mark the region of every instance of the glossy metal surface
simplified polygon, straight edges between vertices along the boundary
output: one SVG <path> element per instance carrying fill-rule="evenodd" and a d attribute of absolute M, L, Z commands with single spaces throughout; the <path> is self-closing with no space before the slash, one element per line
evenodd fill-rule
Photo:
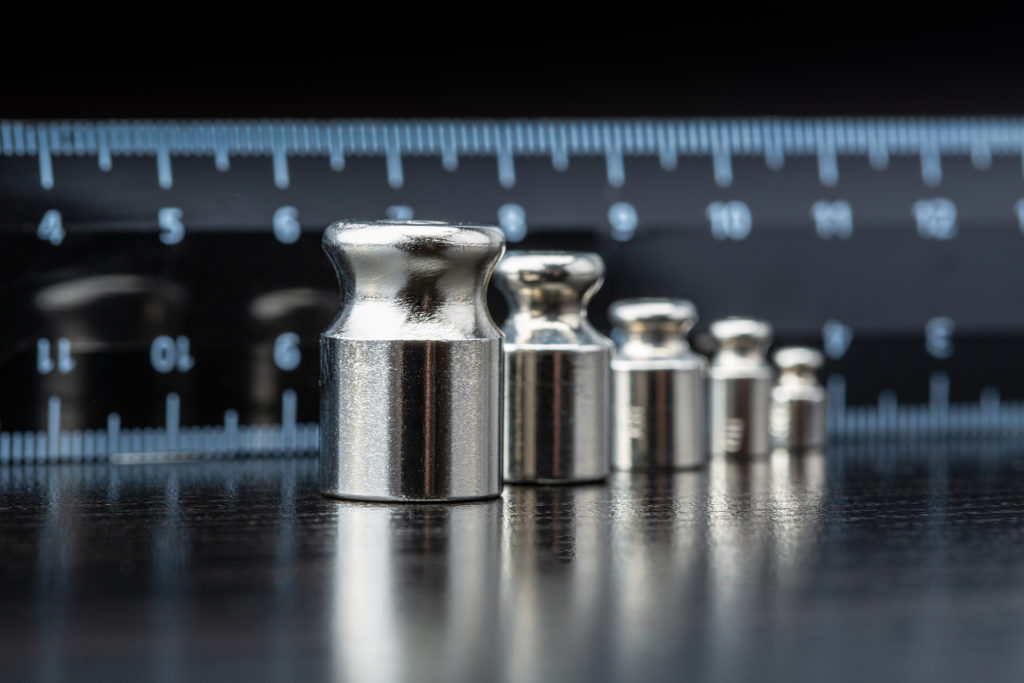
<path fill-rule="evenodd" d="M 321 406 L 320 439 L 321 489 L 326 495 L 367 500 L 441 501 L 493 497 L 501 490 L 501 334 L 487 312 L 484 298 L 491 271 L 504 250 L 504 237 L 497 228 L 418 222 L 334 223 L 324 233 L 323 246 L 338 272 L 344 300 L 339 315 L 321 337 Z"/>
<path fill-rule="evenodd" d="M 779 370 L 779 375 L 772 393 L 770 428 L 774 446 L 795 450 L 821 449 L 825 447 L 827 438 L 826 426 L 827 406 L 826 390 L 819 382 L 816 374 L 824 364 L 824 356 L 816 349 L 804 347 L 786 347 L 775 352 L 773 359 Z"/>
<path fill-rule="evenodd" d="M 72 465 L 0 468 L 0 656 L 4 680 L 201 681 L 227 680 L 526 681 L 680 680 L 818 681 L 901 680 L 1020 680 L 1024 675 L 1024 547 L 1019 541 L 1024 510 L 1024 452 L 1017 443 L 1003 448 L 909 445 L 901 448 L 833 449 L 828 458 L 777 455 L 747 464 L 715 460 L 704 470 L 651 474 L 613 473 L 605 485 L 570 487 L 506 487 L 501 499 L 456 505 L 376 504 L 332 500 L 318 495 L 316 460 L 238 460 L 160 465 Z"/>
<path fill-rule="evenodd" d="M 707 459 L 706 436 L 706 360 L 690 348 L 685 336 L 698 320 L 696 308 L 691 302 L 679 299 L 627 299 L 615 302 L 609 309 L 609 318 L 616 327 L 613 333 L 617 348 L 611 363 L 612 377 L 613 468 L 625 470 L 680 469 L 704 466 Z"/>
<path fill-rule="evenodd" d="M 710 325 L 710 332 L 719 346 L 708 369 L 709 399 L 709 431 L 710 451 L 712 456 L 736 456 L 742 458 L 765 455 L 770 451 L 769 421 L 770 401 L 774 372 L 764 357 L 773 338 L 769 323 L 743 318 L 726 318 Z"/>
<path fill-rule="evenodd" d="M 587 319 L 587 304 L 604 280 L 604 262 L 596 254 L 581 252 L 512 252 L 507 253 L 495 270 L 495 282 L 508 301 L 510 313 L 502 328 L 505 335 L 504 470 L 506 482 L 533 483 L 567 483 L 593 481 L 606 477 L 610 469 L 609 368 L 613 342 L 593 328 Z"/>

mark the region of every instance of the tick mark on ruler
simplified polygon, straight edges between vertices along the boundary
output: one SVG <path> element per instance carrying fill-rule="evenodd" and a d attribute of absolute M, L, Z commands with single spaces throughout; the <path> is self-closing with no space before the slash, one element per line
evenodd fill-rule
<path fill-rule="evenodd" d="M 98 165 L 101 171 L 108 172 L 112 169 L 112 159 L 108 136 L 105 130 L 102 127 L 97 133 L 97 137 L 98 149 L 97 153 L 98 157 Z"/>
<path fill-rule="evenodd" d="M 345 169 L 345 156 L 344 145 L 342 139 L 342 130 L 339 126 L 326 129 L 326 136 L 329 153 L 329 163 L 332 171 L 339 172 Z"/>
<path fill-rule="evenodd" d="M 920 155 L 922 179 L 926 185 L 933 187 L 939 185 L 942 180 L 942 173 L 941 162 L 938 150 L 933 147 L 922 148 Z"/>
<path fill-rule="evenodd" d="M 971 146 L 971 157 L 972 163 L 977 170 L 986 170 L 991 167 L 992 157 L 990 147 L 985 144 L 977 143 Z"/>
<path fill-rule="evenodd" d="M 725 150 L 715 148 L 712 153 L 712 158 L 714 178 L 717 185 L 722 188 L 729 187 L 732 183 L 733 177 L 730 152 Z"/>
<path fill-rule="evenodd" d="M 171 392 L 166 395 L 165 415 L 167 442 L 167 450 L 175 450 L 178 448 L 178 437 L 180 425 L 180 398 L 177 393 Z"/>
<path fill-rule="evenodd" d="M 225 172 L 229 170 L 230 166 L 230 162 L 228 152 L 225 147 L 217 147 L 215 151 L 215 155 L 214 159 L 216 168 L 218 171 Z"/>
<path fill-rule="evenodd" d="M 399 149 L 389 144 L 386 151 L 386 162 L 388 182 L 389 186 L 395 189 L 401 188 L 404 184 L 404 178 L 401 154 Z"/>
<path fill-rule="evenodd" d="M 929 385 L 929 403 L 931 411 L 941 414 L 948 412 L 949 408 L 949 394 L 950 384 L 948 375 L 944 372 L 940 371 L 936 371 L 930 376 Z"/>
<path fill-rule="evenodd" d="M 39 134 L 39 139 L 38 158 L 41 186 L 46 190 L 52 189 L 54 185 L 54 181 L 51 155 L 49 150 L 48 137 L 45 130 L 40 125 Z"/>
<path fill-rule="evenodd" d="M 620 149 L 613 148 L 606 151 L 606 166 L 607 180 L 610 186 L 616 188 L 621 188 L 625 182 L 625 176 L 623 156 Z"/>
<path fill-rule="evenodd" d="M 569 159 L 567 151 L 562 147 L 555 147 L 552 151 L 551 161 L 554 169 L 559 172 L 565 172 L 569 166 Z"/>
<path fill-rule="evenodd" d="M 516 182 L 516 176 L 513 158 L 511 153 L 507 148 L 503 146 L 498 151 L 497 157 L 499 182 L 503 188 L 510 189 L 514 187 Z"/>
<path fill-rule="evenodd" d="M 60 454 L 60 420 L 61 402 L 59 398 L 55 396 L 51 396 L 48 400 L 47 409 L 47 457 L 54 459 L 58 458 Z"/>
<path fill-rule="evenodd" d="M 818 168 L 819 180 L 823 186 L 830 187 L 836 187 L 839 178 L 836 154 L 834 150 L 830 148 L 823 148 L 818 155 Z"/>
<path fill-rule="evenodd" d="M 667 172 L 675 170 L 678 164 L 677 145 L 673 127 L 669 127 L 659 126 L 657 136 L 657 142 L 659 161 L 661 168 Z"/>
<path fill-rule="evenodd" d="M 157 163 L 158 183 L 161 188 L 167 190 L 173 186 L 173 179 L 172 175 L 170 154 L 166 144 L 161 143 L 158 148 L 156 157 Z"/>
<path fill-rule="evenodd" d="M 273 149 L 273 165 L 275 186 L 279 189 L 286 189 L 290 183 L 289 169 L 286 150 L 280 146 Z"/>
<path fill-rule="evenodd" d="M 296 444 L 297 416 L 297 393 L 292 389 L 287 389 L 282 392 L 281 432 L 282 450 L 291 450 L 295 448 Z"/>
<path fill-rule="evenodd" d="M 458 158 L 455 149 L 449 144 L 445 143 L 442 147 L 441 159 L 443 168 L 447 171 L 452 172 L 458 169 Z"/>

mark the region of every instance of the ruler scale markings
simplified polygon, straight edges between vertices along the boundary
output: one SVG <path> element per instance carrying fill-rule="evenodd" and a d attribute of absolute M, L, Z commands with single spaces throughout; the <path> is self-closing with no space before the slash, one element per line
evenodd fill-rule
<path fill-rule="evenodd" d="M 441 151 L 442 167 L 447 171 L 451 172 L 457 170 L 458 167 L 457 140 L 453 125 L 449 124 L 440 131 Z"/>
<path fill-rule="evenodd" d="M 618 188 L 622 187 L 625 182 L 624 164 L 619 137 L 619 131 L 614 127 L 606 124 L 603 128 L 602 137 L 605 153 L 607 182 L 611 187 Z"/>
<path fill-rule="evenodd" d="M 28 126 L 24 129 L 25 139 L 25 151 L 30 155 L 37 154 L 36 137 L 36 128 L 32 126 Z"/>
<path fill-rule="evenodd" d="M 329 154 L 329 161 L 331 169 L 336 172 L 344 171 L 345 165 L 345 145 L 343 132 L 341 126 L 334 126 L 327 129 L 327 142 Z"/>
<path fill-rule="evenodd" d="M 821 184 L 827 187 L 834 187 L 838 181 L 838 168 L 834 143 L 825 127 L 819 121 L 815 126 L 815 138 L 818 151 L 818 173 Z"/>
<path fill-rule="evenodd" d="M 507 124 L 503 131 L 504 134 L 498 135 L 496 140 L 499 183 L 504 188 L 509 189 L 514 187 L 516 180 L 514 164 L 511 146 L 511 132 L 510 128 Z"/>
<path fill-rule="evenodd" d="M 60 416 L 61 402 L 59 398 L 55 396 L 50 396 L 47 402 L 47 457 L 54 459 L 60 456 Z"/>
<path fill-rule="evenodd" d="M 173 180 L 171 166 L 170 150 L 163 135 L 161 134 L 156 153 L 158 177 L 158 183 L 161 188 L 167 190 L 173 186 Z"/>
<path fill-rule="evenodd" d="M 466 153 L 470 155 L 481 156 L 485 153 L 485 147 L 489 142 L 489 132 L 492 127 L 475 122 L 460 125 L 467 130 L 465 135 L 466 145 Z"/>
<path fill-rule="evenodd" d="M 389 135 L 386 138 L 385 148 L 388 185 L 394 189 L 398 189 L 402 187 L 404 183 L 404 177 L 402 165 L 401 149 L 398 142 L 393 140 L 393 136 Z"/>
<path fill-rule="evenodd" d="M 889 160 L 889 148 L 884 138 L 884 129 L 881 129 L 877 123 L 872 123 L 871 127 L 868 134 L 868 153 L 870 165 L 877 171 L 885 170 L 888 166 Z"/>
<path fill-rule="evenodd" d="M 107 126 L 98 126 L 96 136 L 97 144 L 97 162 L 101 171 L 108 172 L 112 169 L 112 157 Z"/>
<path fill-rule="evenodd" d="M 236 453 L 240 450 L 239 445 L 239 424 L 237 411 L 231 409 L 224 412 L 224 426 L 226 437 L 226 446 L 229 453 Z"/>
<path fill-rule="evenodd" d="M 84 431 L 83 450 L 83 456 L 85 460 L 91 461 L 95 459 L 97 454 L 96 443 L 96 431 L 89 429 Z"/>
<path fill-rule="evenodd" d="M 713 145 L 712 159 L 714 180 L 719 187 L 725 188 L 731 186 L 733 178 L 731 159 L 731 154 L 727 148 L 724 149 L 717 145 Z"/>
<path fill-rule="evenodd" d="M 677 168 L 678 160 L 678 153 L 672 126 L 667 126 L 663 123 L 659 123 L 656 130 L 659 161 L 662 169 L 666 171 L 672 171 Z"/>
<path fill-rule="evenodd" d="M 557 128 L 553 127 L 549 128 L 549 143 L 551 150 L 552 164 L 554 169 L 559 172 L 563 172 L 568 169 L 569 161 L 569 148 L 571 144 L 569 135 L 567 135 L 565 124 L 561 124 Z"/>
<path fill-rule="evenodd" d="M 422 145 L 424 150 L 424 154 L 434 154 L 439 147 L 435 138 L 435 126 L 425 126 L 421 123 L 416 123 L 416 134 Z"/>
<path fill-rule="evenodd" d="M 782 169 L 784 165 L 784 156 L 781 126 L 777 120 L 767 121 L 763 124 L 764 130 L 762 134 L 764 140 L 765 160 L 767 167 L 774 171 L 778 171 Z"/>
<path fill-rule="evenodd" d="M 923 181 L 928 185 L 932 187 L 938 186 L 941 182 L 942 178 L 942 172 L 940 155 L 937 144 L 931 141 L 921 143 L 920 153 L 921 172 Z"/>
<path fill-rule="evenodd" d="M 79 462 L 84 459 L 84 436 L 82 430 L 75 430 L 68 434 L 64 435 L 68 437 L 71 456 L 73 460 Z"/>
<path fill-rule="evenodd" d="M 80 157 L 84 155 L 87 147 L 87 135 L 80 125 L 76 124 L 73 127 L 69 122 L 64 122 L 60 124 L 58 132 L 60 147 L 63 149 L 70 147 L 74 156 Z"/>
<path fill-rule="evenodd" d="M 282 392 L 282 408 L 281 417 L 282 449 L 294 449 L 296 436 L 297 400 L 296 392 L 292 389 L 287 389 Z"/>
<path fill-rule="evenodd" d="M 107 418 L 107 439 L 108 445 L 106 454 L 111 455 L 122 452 L 120 436 L 120 416 L 116 413 L 110 413 Z"/>
<path fill-rule="evenodd" d="M 214 156 L 215 168 L 222 172 L 227 172 L 230 168 L 230 152 L 231 140 L 228 132 L 223 125 L 215 125 L 211 127 L 212 145 L 214 149 Z"/>
<path fill-rule="evenodd" d="M 54 184 L 52 161 L 49 145 L 49 137 L 46 133 L 45 124 L 38 124 L 38 132 L 39 146 L 37 152 L 40 177 L 40 183 L 43 188 L 48 190 L 53 188 Z"/>
<path fill-rule="evenodd" d="M 167 445 L 167 450 L 173 450 L 177 448 L 178 444 L 178 436 L 180 424 L 180 397 L 176 392 L 171 392 L 167 394 L 165 401 L 165 425 Z"/>
<path fill-rule="evenodd" d="M 17 156 L 23 156 L 26 152 L 24 138 L 23 125 L 20 121 L 12 122 L 12 130 L 14 153 Z"/>

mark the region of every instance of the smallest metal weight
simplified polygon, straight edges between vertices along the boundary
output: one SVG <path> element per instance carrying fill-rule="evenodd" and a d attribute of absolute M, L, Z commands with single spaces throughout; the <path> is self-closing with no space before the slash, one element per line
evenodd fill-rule
<path fill-rule="evenodd" d="M 826 424 L 827 410 L 826 391 L 817 380 L 817 373 L 824 364 L 824 357 L 816 349 L 804 347 L 786 347 L 775 352 L 774 361 L 780 372 L 777 382 L 772 391 L 772 401 L 770 423 L 773 446 L 797 452 L 820 449 L 826 447 Z"/>

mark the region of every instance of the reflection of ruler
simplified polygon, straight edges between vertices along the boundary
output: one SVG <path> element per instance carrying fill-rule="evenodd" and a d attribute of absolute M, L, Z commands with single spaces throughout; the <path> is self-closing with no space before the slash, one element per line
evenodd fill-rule
<path fill-rule="evenodd" d="M 106 429 L 66 431 L 60 428 L 60 398 L 50 397 L 47 407 L 47 430 L 35 432 L 0 432 L 0 463 L 82 462 L 111 460 L 122 462 L 242 455 L 292 455 L 315 454 L 318 448 L 318 428 L 316 423 L 296 423 L 296 393 L 288 389 L 282 394 L 281 424 L 239 425 L 237 411 L 225 411 L 223 424 L 207 426 L 180 426 L 180 397 L 173 393 L 166 395 L 166 426 L 122 429 L 117 413 L 109 414 Z M 1001 440 L 1024 437 L 1024 401 L 1000 402 L 998 390 L 985 390 L 977 403 L 950 403 L 948 379 L 944 373 L 935 373 L 931 379 L 929 404 L 899 406 L 894 391 L 882 392 L 877 405 L 845 406 L 845 378 L 833 374 L 828 379 L 829 410 L 828 421 L 829 438 L 835 443 L 856 443 L 943 440 L 949 437 L 994 439 Z"/>
<path fill-rule="evenodd" d="M 0 463 L 71 462 L 116 460 L 129 461 L 197 456 L 264 455 L 285 455 L 315 453 L 318 447 L 318 431 L 317 424 L 296 423 L 296 396 L 294 391 L 286 390 L 282 396 L 282 421 L 278 424 L 241 425 L 236 410 L 225 411 L 223 424 L 214 426 L 180 426 L 180 397 L 172 392 L 166 396 L 166 423 L 164 427 L 154 427 L 121 429 L 119 414 L 108 414 L 106 429 L 62 431 L 60 424 L 60 399 L 52 396 L 47 403 L 47 430 L 37 432 L 0 432 Z"/>
<path fill-rule="evenodd" d="M 984 388 L 977 401 L 952 403 L 949 399 L 949 380 L 945 373 L 937 372 L 930 378 L 929 403 L 899 405 L 895 391 L 887 390 L 880 393 L 877 405 L 846 406 L 845 401 L 845 378 L 840 375 L 829 376 L 827 385 L 829 400 L 828 431 L 832 439 L 862 441 L 940 439 L 948 437 L 1017 438 L 1024 436 L 1024 401 L 1001 401 L 999 391 L 993 387 Z"/>

